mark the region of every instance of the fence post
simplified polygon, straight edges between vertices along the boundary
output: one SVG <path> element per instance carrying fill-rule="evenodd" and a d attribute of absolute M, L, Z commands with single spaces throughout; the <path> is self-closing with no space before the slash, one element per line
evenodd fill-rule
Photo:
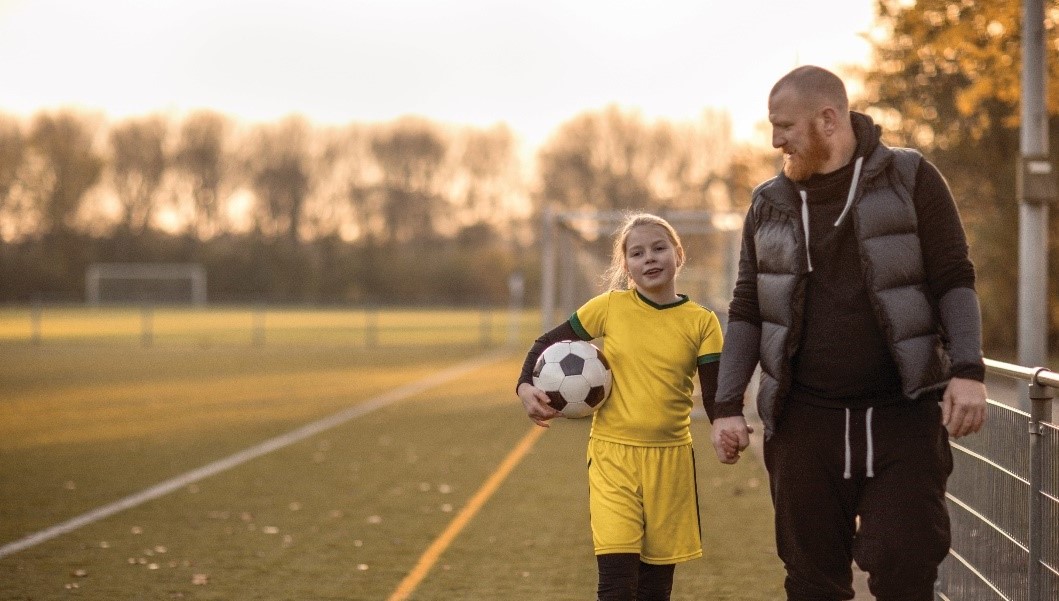
<path fill-rule="evenodd" d="M 378 310 L 374 305 L 370 305 L 365 308 L 365 347 L 370 348 L 378 346 Z"/>
<path fill-rule="evenodd" d="M 141 315 L 141 343 L 143 347 L 149 347 L 152 345 L 153 337 L 153 308 L 151 304 L 146 303 L 142 306 Z"/>
<path fill-rule="evenodd" d="M 265 344 L 266 336 L 266 310 L 263 302 L 258 302 L 254 304 L 252 311 L 252 346 L 260 347 Z"/>
<path fill-rule="evenodd" d="M 31 313 L 31 340 L 34 345 L 40 345 L 42 337 L 42 318 L 43 304 L 39 296 L 35 296 L 32 304 Z"/>
<path fill-rule="evenodd" d="M 1042 601 L 1042 583 L 1041 560 L 1043 543 L 1042 502 L 1041 492 L 1043 487 L 1043 451 L 1041 422 L 1050 420 L 1052 393 L 1051 387 L 1038 383 L 1038 376 L 1045 368 L 1038 368 L 1030 381 L 1028 395 L 1031 402 L 1031 416 L 1029 424 L 1030 444 L 1029 488 L 1030 492 L 1028 521 L 1029 533 L 1028 543 L 1029 549 L 1028 581 L 1029 593 L 1028 601 Z"/>
<path fill-rule="evenodd" d="M 515 272 L 510 275 L 508 280 L 509 300 L 509 324 L 507 340 L 508 346 L 512 348 L 518 348 L 521 336 L 521 319 L 524 303 L 525 279 L 521 272 Z"/>
<path fill-rule="evenodd" d="M 492 318 L 491 309 L 483 304 L 480 311 L 480 343 L 482 347 L 490 347 L 492 340 Z"/>

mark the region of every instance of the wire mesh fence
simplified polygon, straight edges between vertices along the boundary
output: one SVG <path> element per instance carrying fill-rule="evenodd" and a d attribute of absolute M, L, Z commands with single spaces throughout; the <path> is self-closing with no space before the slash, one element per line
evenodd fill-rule
<path fill-rule="evenodd" d="M 989 402 L 986 428 L 980 434 L 952 442 L 954 470 L 949 480 L 947 497 L 953 536 L 949 556 L 942 564 L 936 589 L 938 598 L 946 601 L 973 600 L 1041 601 L 1059 599 L 1059 430 L 1051 421 L 1051 400 L 1059 375 L 1047 370 L 1034 370 L 987 360 L 990 374 L 1029 382 L 1033 407 L 1029 413 L 993 400 Z"/>

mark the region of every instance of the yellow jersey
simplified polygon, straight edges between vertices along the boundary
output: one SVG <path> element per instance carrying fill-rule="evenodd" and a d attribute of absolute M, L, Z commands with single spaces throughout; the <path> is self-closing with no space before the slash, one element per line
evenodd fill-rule
<path fill-rule="evenodd" d="M 570 323 L 577 334 L 587 340 L 602 339 L 601 349 L 613 372 L 613 383 L 610 397 L 594 415 L 590 437 L 635 446 L 676 446 L 691 443 L 690 428 L 694 379 L 699 365 L 719 360 L 723 342 L 723 334 L 716 314 L 680 294 L 681 300 L 662 306 L 645 298 L 634 289 L 608 291 L 588 301 L 571 316 Z"/>

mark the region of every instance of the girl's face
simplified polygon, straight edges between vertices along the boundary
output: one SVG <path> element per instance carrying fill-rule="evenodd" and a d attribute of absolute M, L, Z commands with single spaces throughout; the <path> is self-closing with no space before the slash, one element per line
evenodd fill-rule
<path fill-rule="evenodd" d="M 630 231 L 626 239 L 625 259 L 627 271 L 637 290 L 646 297 L 661 304 L 670 302 L 676 298 L 674 281 L 680 262 L 677 250 L 668 235 L 666 229 L 658 225 L 651 224 L 636 226 Z"/>

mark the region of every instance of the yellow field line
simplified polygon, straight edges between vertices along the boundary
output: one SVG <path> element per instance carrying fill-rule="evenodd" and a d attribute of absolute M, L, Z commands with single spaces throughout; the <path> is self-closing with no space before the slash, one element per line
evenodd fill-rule
<path fill-rule="evenodd" d="M 401 582 L 386 601 L 406 601 L 454 539 L 498 488 L 509 474 L 547 429 L 532 425 L 530 430 L 505 458 L 493 473 L 442 533 L 424 552 L 415 566 Z"/>

